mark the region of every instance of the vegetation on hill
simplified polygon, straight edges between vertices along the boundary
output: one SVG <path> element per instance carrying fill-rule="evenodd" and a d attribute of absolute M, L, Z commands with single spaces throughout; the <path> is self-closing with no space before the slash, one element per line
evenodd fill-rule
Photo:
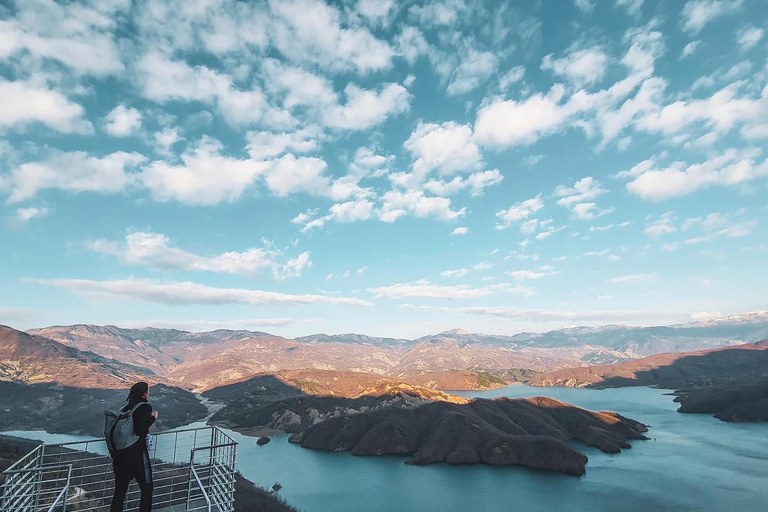
<path fill-rule="evenodd" d="M 104 409 L 116 409 L 124 405 L 129 389 L 99 389 L 79 388 L 54 384 L 36 384 L 32 385 L 0 381 L 0 431 L 15 430 L 28 430 L 44 428 L 51 433 L 60 433 L 88 435 L 99 437 L 103 435 Z M 152 386 L 150 402 L 160 413 L 159 421 L 153 426 L 153 430 L 164 430 L 181 426 L 204 419 L 207 414 L 207 409 L 195 395 L 183 389 L 158 384 Z"/>

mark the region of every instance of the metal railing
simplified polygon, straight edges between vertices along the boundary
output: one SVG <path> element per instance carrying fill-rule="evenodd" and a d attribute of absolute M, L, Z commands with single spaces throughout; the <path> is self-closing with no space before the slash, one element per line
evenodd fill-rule
<path fill-rule="evenodd" d="M 99 511 L 108 510 L 114 491 L 114 479 L 111 460 L 104 439 L 56 444 L 41 444 L 3 472 L 5 479 L 0 496 L 0 512 L 34 512 Z M 201 510 L 221 512 L 232 512 L 234 508 L 234 491 L 237 442 L 217 427 L 210 426 L 201 428 L 185 429 L 153 434 L 153 449 L 150 455 L 153 463 L 153 511 L 167 510 L 175 512 Z M 127 495 L 124 510 L 128 512 L 138 510 L 140 492 L 136 483 L 132 482 Z"/>

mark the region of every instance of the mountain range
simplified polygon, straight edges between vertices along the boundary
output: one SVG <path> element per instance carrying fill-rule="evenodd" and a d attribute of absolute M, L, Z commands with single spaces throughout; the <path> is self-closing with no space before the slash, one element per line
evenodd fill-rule
<path fill-rule="evenodd" d="M 467 371 L 458 382 L 465 389 L 488 387 L 490 381 L 479 373 L 521 375 L 512 369 L 549 371 L 566 368 L 620 363 L 659 353 L 680 352 L 735 346 L 768 338 L 768 310 L 706 321 L 667 326 L 639 327 L 616 325 L 565 328 L 544 333 L 521 333 L 513 335 L 491 335 L 452 330 L 411 340 L 351 334 L 318 334 L 290 339 L 263 332 L 236 330 L 197 332 L 147 327 L 135 329 L 84 324 L 31 329 L 25 333 L 0 326 L 0 379 L 26 382 L 67 381 L 63 384 L 79 385 L 77 375 L 85 382 L 98 380 L 101 387 L 113 387 L 141 376 L 153 381 L 200 391 L 265 374 L 283 371 L 320 370 L 361 373 L 402 380 L 419 380 L 418 384 L 445 389 L 456 389 L 457 370 Z"/>

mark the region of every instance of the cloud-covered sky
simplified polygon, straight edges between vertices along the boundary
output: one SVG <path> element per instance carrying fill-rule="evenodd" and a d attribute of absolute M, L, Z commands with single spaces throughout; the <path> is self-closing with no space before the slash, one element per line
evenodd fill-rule
<path fill-rule="evenodd" d="M 60 3 L 49 0 L 18 0 L 0 8 L 0 322 L 19 327 L 77 323 L 153 324 L 195 329 L 238 326 L 289 335 L 350 332 L 411 337 L 456 327 L 501 334 L 600 323 L 663 324 L 767 308 L 768 215 L 768 10 L 762 0 L 564 0 L 560 2 L 460 0 L 397 2 L 391 0 L 155 1 L 106 0 Z"/>

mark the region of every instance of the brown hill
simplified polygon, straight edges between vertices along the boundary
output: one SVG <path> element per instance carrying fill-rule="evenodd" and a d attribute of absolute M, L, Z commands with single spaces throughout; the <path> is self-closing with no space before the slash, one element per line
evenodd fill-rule
<path fill-rule="evenodd" d="M 354 455 L 409 454 L 408 464 L 427 464 L 444 461 L 453 464 L 521 465 L 576 475 L 584 475 L 587 457 L 567 445 L 566 441 L 574 439 L 596 447 L 607 453 L 616 453 L 630 446 L 629 439 L 645 439 L 646 426 L 611 412 L 596 413 L 547 398 L 538 397 L 529 399 L 476 400 L 464 405 L 437 402 L 414 408 L 387 407 L 368 412 L 329 418 L 305 429 L 291 438 L 292 442 L 300 443 L 302 447 L 331 451 L 349 451 Z"/>
<path fill-rule="evenodd" d="M 70 347 L 44 337 L 31 335 L 0 324 L 0 380 L 28 383 L 47 382 L 57 382 L 61 384 L 81 387 L 102 388 L 123 388 L 126 382 L 151 379 L 151 372 L 141 368 Z"/>

